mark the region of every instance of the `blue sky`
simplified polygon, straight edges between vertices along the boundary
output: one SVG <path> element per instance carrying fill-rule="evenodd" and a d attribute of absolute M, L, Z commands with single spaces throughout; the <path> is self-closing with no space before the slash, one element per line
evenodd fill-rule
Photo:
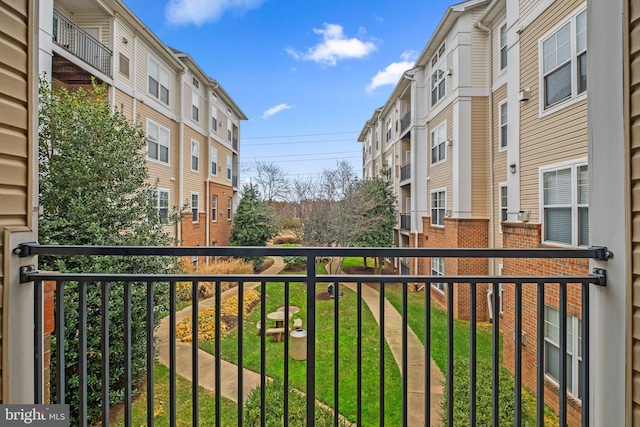
<path fill-rule="evenodd" d="M 250 119 L 241 123 L 241 173 L 243 180 L 252 174 L 245 168 L 258 160 L 275 163 L 286 171 L 290 178 L 309 177 L 334 166 L 337 160 L 348 160 L 359 174 L 361 170 L 361 144 L 357 142 L 358 134 L 375 109 L 384 104 L 403 70 L 411 67 L 451 2 L 440 0 L 421 1 L 407 0 L 401 2 L 374 0 L 344 1 L 322 0 L 123 0 L 128 7 L 166 44 L 191 55 L 206 73 L 220 83 Z"/>

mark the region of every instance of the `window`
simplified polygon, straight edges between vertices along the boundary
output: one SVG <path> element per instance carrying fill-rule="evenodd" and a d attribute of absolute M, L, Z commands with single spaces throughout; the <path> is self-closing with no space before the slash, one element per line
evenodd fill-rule
<path fill-rule="evenodd" d="M 431 79 L 431 106 L 435 105 L 438 101 L 444 97 L 446 93 L 446 74 L 445 69 L 446 65 L 445 56 L 445 43 L 439 49 L 437 54 L 432 58 L 431 65 L 432 70 Z"/>
<path fill-rule="evenodd" d="M 217 175 L 218 167 L 218 152 L 216 148 L 211 147 L 210 150 L 210 159 L 211 167 L 210 172 L 212 176 L 216 176 Z"/>
<path fill-rule="evenodd" d="M 156 61 L 149 57 L 148 62 L 148 88 L 149 94 L 166 104 L 169 105 L 169 75 L 168 71 L 159 65 Z"/>
<path fill-rule="evenodd" d="M 231 156 L 227 155 L 226 162 L 226 176 L 227 180 L 231 180 L 232 178 L 232 160 Z"/>
<path fill-rule="evenodd" d="M 147 158 L 159 161 L 165 163 L 169 163 L 169 130 L 153 122 L 149 121 L 147 123 Z"/>
<path fill-rule="evenodd" d="M 587 83 L 586 54 L 587 50 L 586 41 L 587 37 L 586 18 L 586 9 L 573 17 L 565 24 L 541 42 L 542 60 L 543 107 L 546 109 L 568 99 L 572 99 L 587 90 Z"/>
<path fill-rule="evenodd" d="M 386 134 L 386 143 L 389 143 L 391 139 L 392 129 L 392 119 L 391 117 L 387 119 Z"/>
<path fill-rule="evenodd" d="M 582 319 L 567 314 L 566 324 L 567 324 L 566 336 L 567 342 L 567 386 L 568 392 L 576 398 L 581 399 L 581 377 L 582 355 Z M 558 309 L 550 306 L 545 306 L 544 319 L 544 334 L 545 338 L 544 353 L 544 364 L 545 374 L 555 382 L 559 382 L 560 372 L 560 327 L 559 323 L 560 317 L 560 313 Z"/>
<path fill-rule="evenodd" d="M 506 69 L 507 64 L 507 24 L 505 23 L 500 29 L 500 70 Z"/>
<path fill-rule="evenodd" d="M 152 190 L 152 204 L 155 208 L 157 210 L 157 214 L 159 218 L 163 223 L 167 222 L 168 218 L 169 206 L 169 191 L 167 190 L 155 189 L 157 190 Z"/>
<path fill-rule="evenodd" d="M 199 81 L 194 77 L 192 77 L 192 83 L 195 88 L 199 88 Z"/>
<path fill-rule="evenodd" d="M 192 140 L 191 145 L 191 167 L 192 171 L 196 171 L 196 173 L 199 169 L 199 142 Z"/>
<path fill-rule="evenodd" d="M 199 96 L 196 92 L 192 92 L 192 119 L 197 122 L 199 121 Z"/>
<path fill-rule="evenodd" d="M 119 67 L 118 69 L 120 73 L 121 74 L 127 78 L 129 78 L 129 60 L 126 56 L 121 53 L 119 55 Z"/>
<path fill-rule="evenodd" d="M 230 220 L 231 220 L 232 214 L 232 198 L 230 197 L 228 197 L 227 204 L 227 219 Z"/>
<path fill-rule="evenodd" d="M 444 226 L 444 221 L 446 205 L 446 190 L 437 190 L 431 192 L 431 225 L 435 225 Z"/>
<path fill-rule="evenodd" d="M 198 213 L 199 209 L 199 194 L 197 193 L 191 193 L 191 202 L 192 218 L 192 222 L 196 223 L 199 221 L 199 217 Z"/>
<path fill-rule="evenodd" d="M 507 217 L 508 195 L 508 188 L 506 184 L 502 184 L 499 186 L 500 194 L 500 221 L 507 221 Z"/>
<path fill-rule="evenodd" d="M 588 246 L 589 242 L 588 205 L 589 198 L 588 177 L 588 167 L 584 162 L 554 169 L 549 168 L 541 171 L 542 179 L 542 205 L 544 211 L 543 222 L 543 234 L 545 242 L 558 243 L 573 246 Z"/>
<path fill-rule="evenodd" d="M 231 141 L 232 139 L 232 124 L 230 120 L 227 120 L 227 135 L 228 141 Z"/>
<path fill-rule="evenodd" d="M 217 132 L 217 118 L 212 116 L 212 120 L 211 124 L 212 130 Z"/>
<path fill-rule="evenodd" d="M 507 147 L 508 142 L 507 125 L 508 111 L 507 102 L 505 101 L 499 104 L 500 115 L 499 113 L 499 122 L 500 136 L 499 134 L 500 142 L 500 149 Z"/>
<path fill-rule="evenodd" d="M 218 209 L 218 196 L 216 195 L 212 195 L 212 204 L 211 215 L 212 221 L 217 221 Z"/>
<path fill-rule="evenodd" d="M 435 128 L 431 133 L 431 164 L 433 164 L 446 160 L 446 133 L 447 135 L 446 121 Z"/>
<path fill-rule="evenodd" d="M 445 272 L 445 261 L 443 257 L 438 257 L 434 258 L 431 258 L 431 275 L 436 276 L 444 276 Z M 442 292 L 446 291 L 446 282 L 437 282 L 432 284 L 432 286 Z"/>

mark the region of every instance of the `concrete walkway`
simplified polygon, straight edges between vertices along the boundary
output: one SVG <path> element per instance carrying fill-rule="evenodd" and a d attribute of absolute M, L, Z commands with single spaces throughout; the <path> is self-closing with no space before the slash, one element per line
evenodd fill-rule
<path fill-rule="evenodd" d="M 424 371 L 424 347 L 412 330 L 408 328 L 407 338 L 409 371 L 411 374 L 408 379 L 408 426 L 426 426 L 424 415 Z M 402 365 L 401 355 L 402 345 L 402 317 L 390 303 L 385 300 L 385 338 L 400 370 Z M 443 392 L 442 388 L 443 376 L 431 359 L 431 407 L 429 425 L 440 426 L 440 400 Z M 237 365 L 221 360 L 221 396 L 238 403 L 237 375 L 238 369 Z M 214 364 L 214 356 L 200 349 L 197 354 L 199 358 L 198 377 L 201 386 L 211 391 L 215 391 Z M 192 380 L 192 344 L 177 341 L 176 346 L 176 364 L 177 374 Z M 165 317 L 160 323 L 156 331 L 158 351 L 158 361 L 169 367 L 169 317 Z M 379 292 L 366 285 L 362 285 L 362 297 L 378 324 L 380 323 Z M 251 390 L 260 385 L 260 375 L 244 368 L 243 400 L 247 398 Z M 274 257 L 274 264 L 261 274 L 274 275 L 284 269 L 284 261 L 279 257 Z M 176 322 L 178 323 L 192 314 L 191 306 L 176 313 Z M 215 297 L 199 302 L 199 310 L 215 305 Z M 234 287 L 224 292 L 221 296 L 222 301 L 237 294 L 238 288 Z M 256 288 L 260 282 L 246 282 L 245 290 Z M 355 291 L 356 283 L 340 283 Z M 334 274 L 340 274 L 335 266 L 331 269 Z"/>

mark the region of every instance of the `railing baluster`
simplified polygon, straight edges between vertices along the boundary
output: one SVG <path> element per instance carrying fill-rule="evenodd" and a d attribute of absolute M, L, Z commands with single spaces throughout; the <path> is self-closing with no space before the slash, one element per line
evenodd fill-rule
<path fill-rule="evenodd" d="M 520 426 L 522 423 L 522 283 L 515 283 L 515 290 L 515 353 L 514 382 L 515 386 L 514 395 L 514 425 Z"/>
<path fill-rule="evenodd" d="M 425 301 L 425 320 L 424 331 L 425 353 L 424 361 L 425 371 L 425 393 L 424 397 L 425 401 L 424 418 L 426 420 L 430 420 L 431 408 L 431 333 L 430 335 L 431 327 L 431 285 L 428 281 L 424 283 Z"/>
<path fill-rule="evenodd" d="M 560 327 L 560 366 L 559 371 L 560 375 L 559 382 L 559 409 L 560 425 L 564 427 L 567 423 L 567 341 L 567 288 L 565 283 L 560 283 L 560 317 L 559 321 Z"/>
<path fill-rule="evenodd" d="M 147 284 L 147 299 L 146 322 L 147 352 L 146 356 L 147 370 L 147 426 L 154 426 L 154 340 L 154 329 L 155 287 L 155 283 L 150 280 Z"/>
<path fill-rule="evenodd" d="M 316 256 L 307 256 L 307 315 L 308 319 L 307 352 L 306 393 L 307 399 L 306 403 L 307 421 L 307 426 L 312 427 L 315 423 L 315 387 L 316 345 L 315 341 L 316 337 L 316 303 L 315 299 L 317 278 L 316 273 Z"/>
<path fill-rule="evenodd" d="M 357 296 L 356 294 L 357 301 L 356 310 L 357 332 L 356 355 L 356 387 L 357 391 L 356 398 L 356 411 L 357 425 L 362 426 L 362 282 L 357 282 Z"/>
<path fill-rule="evenodd" d="M 383 427 L 385 422 L 384 416 L 385 412 L 385 356 L 385 295 L 384 282 L 379 282 L 379 309 L 380 313 L 379 346 L 379 389 L 379 423 L 380 427 Z"/>
<path fill-rule="evenodd" d="M 339 352 L 339 303 L 340 297 L 339 282 L 335 282 L 334 285 L 334 347 L 334 361 L 333 359 L 334 368 L 334 425 L 339 426 Z"/>
<path fill-rule="evenodd" d="M 110 332 L 109 327 L 109 307 L 110 289 L 109 282 L 104 281 L 102 284 L 102 304 L 101 308 L 102 322 L 101 328 L 102 340 L 102 358 L 101 362 L 102 374 L 102 423 L 105 427 L 109 425 L 110 400 L 109 395 L 110 382 L 109 377 L 110 362 L 109 357 L 109 336 Z"/>
<path fill-rule="evenodd" d="M 196 281 L 191 283 L 192 297 L 192 370 L 192 425 L 195 426 L 199 425 L 199 345 L 198 347 L 199 339 L 199 283 L 201 282 Z"/>
<path fill-rule="evenodd" d="M 260 399 L 260 413 L 261 425 L 266 425 L 266 396 L 265 392 L 266 382 L 266 318 L 266 304 L 267 282 L 262 282 L 261 293 L 261 315 L 260 342 L 261 340 L 260 349 L 260 382 L 261 386 Z"/>
<path fill-rule="evenodd" d="M 401 327 L 402 343 L 402 420 L 404 426 L 408 425 L 408 346 L 407 342 L 408 324 L 408 291 L 407 287 L 409 286 L 408 282 L 404 282 L 402 288 L 402 323 Z"/>
<path fill-rule="evenodd" d="M 454 284 L 450 281 L 447 285 L 447 420 L 449 426 L 453 426 L 454 416 L 453 418 L 454 410 L 453 406 L 454 400 L 454 341 L 454 303 L 453 299 L 454 293 Z"/>
<path fill-rule="evenodd" d="M 132 345 L 131 328 L 131 323 L 132 319 L 131 312 L 131 282 L 125 282 L 123 291 L 124 295 L 124 348 L 124 374 L 125 378 L 124 401 L 124 421 L 125 427 L 131 427 L 132 423 L 132 383 L 131 360 Z"/>
<path fill-rule="evenodd" d="M 35 378 L 34 379 L 34 400 L 36 404 L 43 404 L 44 396 L 44 379 L 43 375 L 44 367 L 44 344 L 43 340 L 44 334 L 44 325 L 43 312 L 44 308 L 43 299 L 43 282 L 37 279 L 34 283 L 34 322 L 35 326 L 34 333 L 34 348 L 35 352 L 34 365 Z"/>
<path fill-rule="evenodd" d="M 590 410 L 589 406 L 590 402 L 589 386 L 590 382 L 589 373 L 589 364 L 590 360 L 589 351 L 589 325 L 590 321 L 589 296 L 589 283 L 582 283 L 582 361 L 582 365 L 580 370 L 581 378 L 580 384 L 581 390 L 581 396 L 580 396 L 582 404 L 581 412 L 582 418 L 582 426 L 589 426 L 589 414 Z"/>
<path fill-rule="evenodd" d="M 79 282 L 79 306 L 78 310 L 79 318 L 79 374 L 80 378 L 79 385 L 79 422 L 81 426 L 87 426 L 87 375 L 87 282 Z"/>
<path fill-rule="evenodd" d="M 176 373 L 177 369 L 176 360 L 176 282 L 172 280 L 169 284 L 169 338 L 170 364 L 169 387 L 170 422 L 170 427 L 175 427 L 177 420 L 177 416 L 176 379 Z M 192 342 L 193 347 L 197 347 L 197 342 Z M 197 313 L 195 315 L 197 318 Z"/>
<path fill-rule="evenodd" d="M 500 308 L 498 303 L 499 289 L 499 282 L 493 282 L 493 299 L 492 303 L 493 307 L 492 332 L 492 427 L 499 427 L 499 374 L 500 352 L 500 331 L 499 327 L 500 323 Z"/>
<path fill-rule="evenodd" d="M 65 296 L 65 289 L 66 282 L 56 282 L 55 299 L 56 297 L 55 323 L 56 345 L 56 378 L 57 404 L 65 404 L 66 400 L 65 389 L 66 384 L 65 363 L 65 324 L 64 320 L 65 312 L 65 306 L 64 302 Z"/>
<path fill-rule="evenodd" d="M 222 336 L 221 329 L 221 282 L 218 280 L 215 281 L 215 340 L 214 349 L 215 357 L 214 361 L 215 373 L 215 426 L 220 427 L 221 425 L 221 397 L 222 393 L 221 388 L 221 342 Z"/>
<path fill-rule="evenodd" d="M 289 423 L 289 371 L 289 334 L 287 333 L 289 330 L 289 318 L 290 294 L 290 282 L 284 282 L 284 297 L 285 301 L 284 308 L 285 313 L 284 320 L 284 361 L 284 400 L 283 405 L 284 421 L 284 427 L 288 427 Z"/>
<path fill-rule="evenodd" d="M 477 285 L 476 281 L 469 284 L 470 288 L 470 334 L 469 338 L 470 352 L 470 426 L 476 426 L 477 410 L 476 404 L 477 386 L 477 351 L 476 347 L 477 335 L 477 309 L 476 305 Z"/>
<path fill-rule="evenodd" d="M 544 328 L 545 296 L 545 286 L 544 282 L 538 282 L 537 287 L 538 292 L 537 299 L 537 349 L 536 360 L 537 364 L 536 373 L 536 378 L 537 390 L 536 397 L 536 409 L 537 427 L 544 427 L 544 408 L 545 404 L 544 399 L 544 391 L 545 387 L 544 378 L 544 347 L 545 343 L 544 338 Z"/>
<path fill-rule="evenodd" d="M 239 427 L 243 426 L 244 386 L 243 382 L 244 380 L 243 370 L 244 362 L 243 364 L 244 355 L 243 351 L 244 347 L 244 282 L 238 282 L 238 296 L 239 300 L 238 309 L 238 372 L 237 374 L 238 378 L 238 422 Z"/>

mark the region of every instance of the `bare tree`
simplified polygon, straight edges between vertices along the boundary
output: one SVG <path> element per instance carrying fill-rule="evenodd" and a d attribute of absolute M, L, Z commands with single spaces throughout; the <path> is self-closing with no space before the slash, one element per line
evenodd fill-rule
<path fill-rule="evenodd" d="M 257 161 L 255 163 L 254 169 L 256 173 L 255 182 L 259 189 L 264 200 L 269 202 L 277 200 L 286 200 L 289 188 L 289 183 L 286 172 L 280 167 L 273 163 Z"/>

